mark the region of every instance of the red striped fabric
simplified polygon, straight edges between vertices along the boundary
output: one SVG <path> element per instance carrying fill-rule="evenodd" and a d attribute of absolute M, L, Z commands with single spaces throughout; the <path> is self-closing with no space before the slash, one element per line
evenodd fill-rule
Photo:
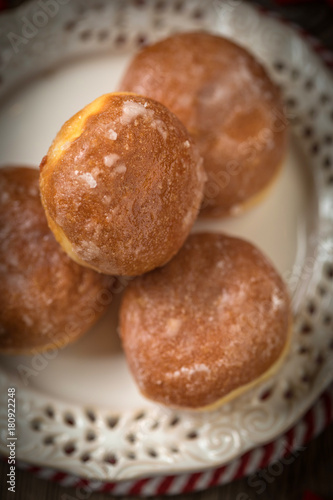
<path fill-rule="evenodd" d="M 327 392 L 325 392 L 322 396 L 323 401 L 324 405 L 325 413 L 325 426 L 326 426 L 331 422 L 333 415 L 333 403 Z"/>
<path fill-rule="evenodd" d="M 102 486 L 101 491 L 106 492 L 112 492 L 114 488 L 116 483 L 112 482 L 113 483 L 106 483 Z"/>
<path fill-rule="evenodd" d="M 75 484 L 75 486 L 81 488 L 85 488 L 89 486 L 90 485 L 90 481 L 87 479 L 79 479 Z"/>
<path fill-rule="evenodd" d="M 132 487 L 129 489 L 128 494 L 131 495 L 138 495 L 140 494 L 143 487 L 149 480 L 149 478 L 144 478 L 134 483 Z"/>
<path fill-rule="evenodd" d="M 294 440 L 295 436 L 294 432 L 294 428 L 290 428 L 285 435 L 285 438 L 286 440 L 284 449 L 283 454 L 282 456 L 284 457 L 290 454 L 291 452 L 294 448 Z"/>
<path fill-rule="evenodd" d="M 6 0 L 0 0 L 0 11 L 4 10 L 8 7 L 7 4 Z"/>
<path fill-rule="evenodd" d="M 271 442 L 266 445 L 264 449 L 265 449 L 265 452 L 262 458 L 259 466 L 258 469 L 262 469 L 264 468 L 270 463 L 272 455 L 274 451 L 274 442 Z"/>
<path fill-rule="evenodd" d="M 303 494 L 302 500 L 323 500 L 322 497 L 320 497 L 311 492 L 307 491 Z"/>
<path fill-rule="evenodd" d="M 57 482 L 61 482 L 65 477 L 66 479 L 67 475 L 65 472 L 54 472 L 56 473 L 52 476 L 51 480 Z"/>
<path fill-rule="evenodd" d="M 219 480 L 226 469 L 226 466 L 223 466 L 213 471 L 211 480 L 210 481 L 208 487 L 211 487 L 216 485 L 219 484 Z"/>
<path fill-rule="evenodd" d="M 202 473 L 200 472 L 199 472 L 191 475 L 188 481 L 184 487 L 183 489 L 183 493 L 185 493 L 190 492 L 194 490 L 197 482 L 200 477 L 201 477 Z"/>
<path fill-rule="evenodd" d="M 304 441 L 306 443 L 310 440 L 313 435 L 314 427 L 314 413 L 312 409 L 312 407 L 306 414 L 304 418 L 305 421 L 307 425 L 307 429 L 305 434 Z"/>
<path fill-rule="evenodd" d="M 157 495 L 163 495 L 168 491 L 172 484 L 174 480 L 175 476 L 173 475 L 169 476 L 167 476 L 163 479 L 162 480 L 157 489 L 156 492 Z"/>
<path fill-rule="evenodd" d="M 319 1 L 317 0 L 275 0 L 275 4 L 276 3 L 279 5 L 299 4 L 304 3 L 308 3 L 316 1 Z"/>
<path fill-rule="evenodd" d="M 248 452 L 242 456 L 242 459 L 240 464 L 235 474 L 235 479 L 243 477 L 245 475 L 245 471 L 247 467 L 252 455 L 252 451 L 250 451 Z"/>

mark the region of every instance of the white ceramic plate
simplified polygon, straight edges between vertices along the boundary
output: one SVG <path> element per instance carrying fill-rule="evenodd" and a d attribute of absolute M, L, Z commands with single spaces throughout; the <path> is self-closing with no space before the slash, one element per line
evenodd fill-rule
<path fill-rule="evenodd" d="M 244 45 L 262 61 L 272 76 L 283 88 L 292 134 L 289 151 L 282 174 L 264 202 L 244 215 L 224 221 L 198 222 L 195 229 L 204 228 L 243 236 L 258 245 L 272 260 L 287 282 L 292 293 L 295 321 L 291 352 L 280 371 L 273 378 L 214 412 L 202 414 L 169 411 L 149 403 L 140 396 L 127 369 L 116 330 L 119 294 L 104 318 L 85 337 L 66 349 L 31 357 L 1 358 L 0 380 L 1 396 L 0 424 L 1 432 L 0 451 L 7 453 L 7 388 L 13 386 L 17 389 L 17 457 L 28 462 L 62 469 L 81 476 L 103 480 L 122 480 L 146 475 L 198 470 L 223 464 L 251 448 L 271 440 L 294 423 L 311 404 L 332 378 L 333 337 L 331 316 L 333 291 L 333 177 L 332 166 L 333 83 L 332 76 L 296 32 L 272 18 L 266 17 L 250 6 L 238 1 L 178 1 L 77 1 L 53 0 L 53 10 L 44 11 L 36 1 L 0 18 L 1 40 L 0 90 L 1 94 L 0 137 L 0 164 L 29 164 L 38 165 L 59 128 L 72 114 L 101 94 L 115 90 L 130 57 L 141 43 L 156 40 L 178 30 L 205 29 L 228 36 Z"/>

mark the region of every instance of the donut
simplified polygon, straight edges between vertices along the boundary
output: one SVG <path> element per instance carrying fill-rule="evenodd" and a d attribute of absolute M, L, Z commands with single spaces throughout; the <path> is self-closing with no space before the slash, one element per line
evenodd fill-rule
<path fill-rule="evenodd" d="M 201 410 L 212 409 L 235 397 L 275 372 L 285 356 L 289 344 L 291 315 L 289 298 L 285 285 L 272 265 L 254 245 L 241 239 L 221 234 L 202 233 L 190 235 L 179 253 L 165 266 L 133 280 L 126 289 L 122 301 L 120 313 L 120 330 L 124 351 L 131 371 L 139 389 L 145 397 L 166 406 L 180 409 Z"/>
<path fill-rule="evenodd" d="M 0 354 L 31 354 L 54 348 L 60 348 L 77 339 L 97 321 L 112 299 L 112 288 L 114 279 L 82 267 L 72 261 L 59 245 L 48 227 L 39 194 L 39 173 L 37 169 L 20 166 L 0 168 Z"/>
<path fill-rule="evenodd" d="M 203 167 L 203 162 L 192 139 L 177 117 L 159 103 L 147 98 L 127 93 L 115 93 L 101 96 L 66 122 L 59 132 L 40 166 L 40 187 L 42 201 L 50 227 L 58 241 L 71 258 L 80 264 L 106 274 L 128 276 L 136 276 L 168 262 L 178 251 L 187 237 L 200 209 L 206 176 Z"/>
<path fill-rule="evenodd" d="M 178 116 L 195 140 L 203 159 L 208 178 L 202 209 L 200 215 L 210 217 L 233 215 L 243 211 L 261 199 L 262 195 L 277 176 L 286 152 L 287 142 L 287 121 L 284 115 L 280 92 L 260 63 L 244 48 L 222 37 L 202 32 L 179 33 L 142 49 L 133 59 L 124 75 L 120 86 L 121 90 L 135 92 L 152 98 L 162 103 Z"/>

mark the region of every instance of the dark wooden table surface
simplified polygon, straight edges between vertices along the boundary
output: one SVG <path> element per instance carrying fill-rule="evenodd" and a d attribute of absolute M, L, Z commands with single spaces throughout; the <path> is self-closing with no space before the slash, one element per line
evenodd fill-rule
<path fill-rule="evenodd" d="M 206 491 L 177 496 L 176 499 L 210 500 L 218 499 L 229 500 L 251 500 L 259 498 L 263 500 L 302 500 L 305 491 L 311 491 L 325 500 L 333 500 L 333 424 L 318 437 L 310 443 L 298 456 L 292 464 L 285 465 L 280 476 L 275 477 L 271 483 L 266 483 L 265 491 L 259 494 L 248 482 L 247 478 L 242 479 L 223 486 L 210 489 Z M 65 488 L 53 483 L 38 479 L 33 474 L 17 469 L 16 474 L 16 493 L 8 492 L 6 482 L 8 467 L 6 462 L 0 462 L 0 500 L 7 500 L 72 500 L 104 500 L 112 498 L 110 494 L 85 492 L 71 488 Z M 287 18 L 301 25 L 308 31 L 319 38 L 333 51 L 333 9 L 324 1 L 315 1 L 302 3 L 298 2 L 293 5 L 277 6 L 273 0 L 258 0 L 256 3 L 280 12 Z"/>

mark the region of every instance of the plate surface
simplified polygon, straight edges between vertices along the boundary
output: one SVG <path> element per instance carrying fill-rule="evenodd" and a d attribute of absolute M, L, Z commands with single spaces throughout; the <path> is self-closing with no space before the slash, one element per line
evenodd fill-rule
<path fill-rule="evenodd" d="M 0 164 L 38 164 L 60 127 L 71 115 L 98 96 L 116 89 L 121 76 L 133 53 L 142 43 L 151 42 L 179 30 L 206 29 L 229 37 L 244 45 L 260 59 L 283 90 L 291 134 L 289 150 L 282 173 L 265 200 L 258 206 L 241 216 L 221 221 L 198 221 L 193 230 L 222 231 L 241 236 L 253 242 L 269 256 L 287 282 L 292 295 L 295 320 L 291 351 L 280 371 L 271 379 L 214 412 L 197 414 L 171 411 L 149 403 L 140 396 L 127 369 L 117 333 L 117 312 L 121 293 L 117 294 L 106 316 L 83 338 L 65 349 L 30 357 L 0 357 L 0 451 L 7 453 L 7 388 L 15 386 L 17 390 L 18 457 L 22 460 L 61 469 L 82 476 L 102 480 L 120 480 L 156 474 L 198 470 L 224 464 L 251 448 L 271 440 L 294 423 L 332 379 L 333 341 L 331 312 L 333 308 L 333 174 L 332 169 L 333 79 L 321 62 L 296 32 L 274 19 L 264 16 L 252 7 L 241 2 L 199 1 L 153 1 L 97 2 L 81 0 L 64 5 L 56 4 L 58 10 L 42 13 L 36 1 L 0 18 L 0 100 Z"/>

